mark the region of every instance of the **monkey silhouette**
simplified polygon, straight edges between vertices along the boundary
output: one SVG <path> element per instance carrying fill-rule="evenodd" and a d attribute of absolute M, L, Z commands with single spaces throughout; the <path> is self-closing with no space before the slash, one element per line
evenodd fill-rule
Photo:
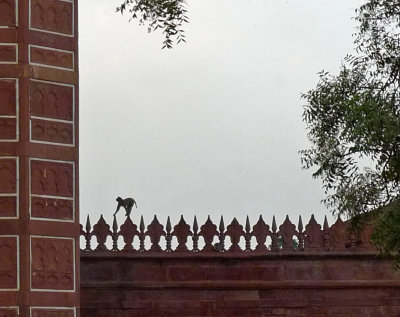
<path fill-rule="evenodd" d="M 117 208 L 114 214 L 114 217 L 122 206 L 124 208 L 126 212 L 126 216 L 130 216 L 132 208 L 135 204 L 136 209 L 137 207 L 136 201 L 132 198 L 130 198 L 122 199 L 121 197 L 117 197 L 116 200 L 118 203 Z"/>

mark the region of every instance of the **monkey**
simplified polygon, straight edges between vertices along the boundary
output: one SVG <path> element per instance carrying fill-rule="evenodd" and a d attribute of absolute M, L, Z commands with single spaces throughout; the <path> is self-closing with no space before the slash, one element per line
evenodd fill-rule
<path fill-rule="evenodd" d="M 135 205 L 137 209 L 137 205 L 136 202 L 133 198 L 129 198 L 123 199 L 121 197 L 117 197 L 116 200 L 118 203 L 117 208 L 114 214 L 114 216 L 116 215 L 122 205 L 126 212 L 126 216 L 130 216 L 132 208 Z"/>

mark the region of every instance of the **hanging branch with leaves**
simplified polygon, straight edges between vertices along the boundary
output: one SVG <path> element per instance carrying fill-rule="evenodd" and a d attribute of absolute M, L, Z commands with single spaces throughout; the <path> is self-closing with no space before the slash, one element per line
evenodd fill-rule
<path fill-rule="evenodd" d="M 137 19 L 140 25 L 147 25 L 149 33 L 150 32 L 160 29 L 164 35 L 164 39 L 162 48 L 172 48 L 174 43 L 178 44 L 181 42 L 186 42 L 183 27 L 183 23 L 188 23 L 188 19 L 186 7 L 186 2 L 183 0 L 126 0 L 115 9 L 123 14 L 127 11 L 131 17 L 130 19 Z"/>

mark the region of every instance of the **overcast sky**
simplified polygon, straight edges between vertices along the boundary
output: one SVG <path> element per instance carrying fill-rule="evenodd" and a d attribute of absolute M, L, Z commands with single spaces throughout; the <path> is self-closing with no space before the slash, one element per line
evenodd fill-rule
<path fill-rule="evenodd" d="M 253 222 L 260 213 L 269 224 L 274 213 L 279 223 L 287 213 L 295 223 L 300 213 L 306 223 L 313 212 L 320 222 L 328 212 L 320 202 L 323 197 L 320 180 L 311 179 L 311 171 L 302 171 L 298 151 L 308 147 L 305 128 L 301 118 L 303 102 L 300 98 L 301 93 L 315 87 L 318 77 L 316 73 L 323 69 L 336 73 L 343 57 L 353 49 L 354 10 L 362 1 L 358 0 L 192 0 L 188 2 L 190 23 L 185 25 L 187 44 L 181 44 L 170 50 L 161 50 L 162 36 L 158 33 L 147 34 L 147 28 L 138 26 L 136 21 L 128 22 L 128 17 L 115 13 L 115 8 L 121 0 L 79 0 L 80 72 L 80 213 L 83 220 L 89 212 L 93 220 L 103 213 L 109 221 L 115 209 L 117 196 L 135 197 L 139 208 L 134 210 L 134 222 L 143 213 L 147 224 L 156 213 L 162 223 L 169 214 L 175 220 L 182 213 L 189 223 L 195 213 L 201 223 L 209 213 L 216 222 L 223 213 L 228 224 L 234 215 L 243 223 L 247 213 Z"/>

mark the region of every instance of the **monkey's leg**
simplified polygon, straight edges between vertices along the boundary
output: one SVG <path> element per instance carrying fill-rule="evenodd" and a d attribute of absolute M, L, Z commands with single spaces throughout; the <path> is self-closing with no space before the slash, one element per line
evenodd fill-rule
<path fill-rule="evenodd" d="M 118 204 L 117 208 L 113 215 L 115 216 L 119 210 L 120 209 L 120 205 Z"/>
<path fill-rule="evenodd" d="M 132 208 L 132 205 L 131 204 L 127 206 L 126 211 L 126 216 L 130 216 Z"/>

